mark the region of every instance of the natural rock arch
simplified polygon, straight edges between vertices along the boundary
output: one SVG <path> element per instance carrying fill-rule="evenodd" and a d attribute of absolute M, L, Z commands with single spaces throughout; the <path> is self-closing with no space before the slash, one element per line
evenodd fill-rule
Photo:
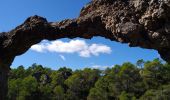
<path fill-rule="evenodd" d="M 111 41 L 115 41 L 125 43 L 129 43 L 129 46 L 138 46 L 142 48 L 153 49 L 157 50 L 161 56 L 165 61 L 170 62 L 170 4 L 170 0 L 93 0 L 88 4 L 81 10 L 79 18 L 75 19 L 69 19 L 59 22 L 48 22 L 45 18 L 38 16 L 34 16 L 30 17 L 22 24 L 11 31 L 7 32 L 0 33 L 0 99 L 5 100 L 7 92 L 7 82 L 8 74 L 10 67 L 9 67 L 16 56 L 20 55 L 24 53 L 33 45 L 40 42 L 42 39 L 54 40 L 62 38 L 74 38 L 78 37 L 82 38 L 89 39 L 95 36 L 101 36 L 110 39 Z"/>

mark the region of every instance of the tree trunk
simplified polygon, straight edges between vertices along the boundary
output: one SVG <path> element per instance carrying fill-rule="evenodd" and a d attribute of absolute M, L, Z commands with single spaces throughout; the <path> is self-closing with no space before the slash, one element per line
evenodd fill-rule
<path fill-rule="evenodd" d="M 9 70 L 6 68 L 8 67 L 0 66 L 0 100 L 7 100 L 8 86 L 8 76 Z"/>

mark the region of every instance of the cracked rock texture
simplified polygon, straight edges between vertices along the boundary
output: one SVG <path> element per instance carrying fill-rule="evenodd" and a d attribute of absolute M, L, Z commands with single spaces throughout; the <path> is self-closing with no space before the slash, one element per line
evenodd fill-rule
<path fill-rule="evenodd" d="M 142 48 L 153 49 L 157 50 L 161 56 L 165 61 L 170 62 L 170 0 L 93 0 L 82 8 L 79 17 L 75 19 L 70 19 L 64 20 L 60 22 L 48 22 L 45 18 L 38 16 L 32 16 L 28 18 L 25 22 L 14 29 L 8 32 L 0 33 L 0 66 L 8 69 L 15 57 L 24 53 L 33 45 L 39 42 L 44 39 L 53 40 L 63 38 L 74 38 L 79 37 L 89 39 L 95 36 L 101 36 L 111 40 L 111 41 L 115 41 L 123 43 L 128 43 L 132 47 L 138 46 Z"/>

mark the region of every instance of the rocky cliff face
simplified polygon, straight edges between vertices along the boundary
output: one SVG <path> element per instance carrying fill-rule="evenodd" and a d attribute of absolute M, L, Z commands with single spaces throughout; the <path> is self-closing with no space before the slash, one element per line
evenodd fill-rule
<path fill-rule="evenodd" d="M 89 39 L 95 36 L 101 36 L 111 40 L 111 41 L 115 41 L 129 44 L 129 46 L 133 47 L 138 46 L 142 48 L 153 49 L 157 50 L 160 54 L 162 58 L 168 62 L 170 62 L 170 0 L 92 0 L 91 2 L 82 8 L 79 18 L 75 19 L 69 19 L 59 22 L 49 22 L 44 18 L 38 16 L 34 16 L 30 17 L 21 25 L 17 27 L 13 30 L 9 32 L 1 33 L 0 36 L 0 66 L 9 66 L 15 57 L 15 56 L 20 55 L 27 51 L 31 46 L 39 42 L 44 39 L 53 40 L 63 38 L 72 38 L 79 37 Z"/>
<path fill-rule="evenodd" d="M 93 0 L 90 4 L 84 7 L 81 12 L 79 20 L 80 19 L 84 21 L 85 20 L 99 18 L 104 27 L 103 28 L 111 33 L 112 34 L 108 35 L 111 39 L 112 40 L 124 43 L 128 43 L 131 47 L 138 46 L 144 48 L 150 49 L 154 49 L 158 51 L 163 59 L 169 62 L 170 62 L 170 0 Z"/>

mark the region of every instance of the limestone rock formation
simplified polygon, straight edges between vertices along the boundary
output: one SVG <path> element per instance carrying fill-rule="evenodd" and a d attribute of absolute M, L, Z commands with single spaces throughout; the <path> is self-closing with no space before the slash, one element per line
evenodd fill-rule
<path fill-rule="evenodd" d="M 2 93 L 2 87 L 7 87 L 1 84 L 6 83 L 2 80 L 5 80 L 1 74 L 8 71 L 11 64 L 15 57 L 24 53 L 33 45 L 39 42 L 44 39 L 53 40 L 63 38 L 74 38 L 79 37 L 89 39 L 95 36 L 101 36 L 111 40 L 111 41 L 115 41 L 123 43 L 128 43 L 132 47 L 138 46 L 142 48 L 153 49 L 157 50 L 161 56 L 165 61 L 170 62 L 170 0 L 92 0 L 90 3 L 83 7 L 78 18 L 74 19 L 70 19 L 64 20 L 60 22 L 48 22 L 45 18 L 38 16 L 34 16 L 30 17 L 22 24 L 9 32 L 0 33 L 0 89 L 0 93 Z M 0 97 L 3 98 L 1 94 Z"/>

